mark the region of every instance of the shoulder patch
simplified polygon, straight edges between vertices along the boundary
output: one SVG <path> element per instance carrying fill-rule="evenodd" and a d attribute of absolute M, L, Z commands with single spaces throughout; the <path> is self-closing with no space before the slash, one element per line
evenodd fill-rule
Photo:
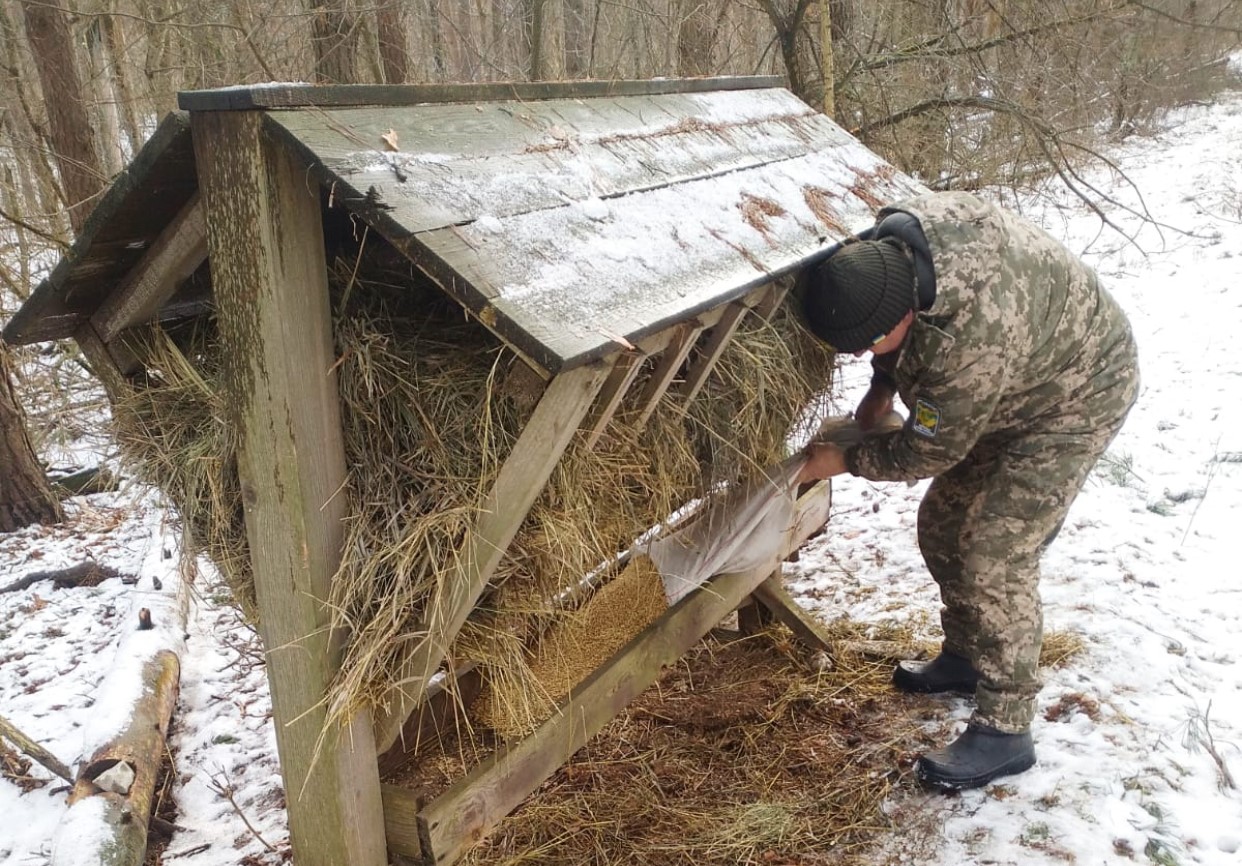
<path fill-rule="evenodd" d="M 912 428 L 914 432 L 933 439 L 937 433 L 940 420 L 940 411 L 934 404 L 919 398 L 916 403 Z"/>

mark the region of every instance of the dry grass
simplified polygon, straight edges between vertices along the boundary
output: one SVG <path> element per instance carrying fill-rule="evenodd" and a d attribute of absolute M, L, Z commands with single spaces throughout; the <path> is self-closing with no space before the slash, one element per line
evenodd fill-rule
<path fill-rule="evenodd" d="M 903 696 L 890 688 L 891 663 L 848 653 L 837 654 L 834 669 L 823 673 L 809 663 L 810 654 L 778 626 L 754 638 L 723 640 L 715 636 L 696 647 L 565 765 L 468 857 L 466 863 L 616 864 L 861 863 L 877 835 L 890 829 L 880 805 L 896 785 L 904 785 L 916 751 L 932 744 L 923 724 L 944 708 L 934 699 Z M 392 781 L 433 796 L 487 751 L 488 745 L 450 740 L 437 756 L 420 756 L 420 763 Z M 828 627 L 840 643 L 878 636 L 874 627 L 841 622 Z M 909 646 L 909 630 L 889 626 L 878 635 Z"/>
<path fill-rule="evenodd" d="M 578 753 L 466 857 L 466 863 L 512 866 L 522 863 L 567 864 L 665 863 L 701 866 L 744 864 L 853 864 L 875 866 L 878 848 L 900 824 L 907 842 L 913 834 L 935 832 L 910 771 L 918 753 L 942 743 L 948 703 L 944 697 L 907 695 L 890 688 L 894 659 L 935 654 L 935 644 L 916 641 L 911 625 L 860 623 L 841 620 L 825 626 L 834 647 L 832 670 L 820 670 L 809 653 L 779 625 L 747 640 L 716 634 L 697 646 Z M 432 798 L 488 753 L 494 742 L 453 738 L 427 746 L 416 762 L 388 780 Z M 1080 637 L 1052 630 L 1046 637 L 1043 664 L 1063 665 L 1083 647 Z"/>
<path fill-rule="evenodd" d="M 533 408 L 531 376 L 515 355 L 440 293 L 405 270 L 365 260 L 355 276 L 352 260 L 335 269 L 337 367 L 349 477 L 345 488 L 350 504 L 343 558 L 331 602 L 335 626 L 350 634 L 342 670 L 329 698 L 334 719 L 388 701 L 397 656 L 426 637 L 417 628 L 442 583 L 452 579 L 461 542 L 476 519 L 480 503 Z M 631 425 L 649 362 L 603 439 L 591 450 L 572 442 L 502 561 L 485 596 L 453 646 L 455 656 L 481 661 L 507 694 L 536 693 L 523 660 L 527 649 L 561 611 L 552 600 L 684 504 L 721 482 L 734 480 L 785 457 L 787 438 L 802 409 L 831 380 L 831 354 L 793 322 L 780 313 L 770 325 L 751 318 L 740 328 L 699 397 L 687 407 L 670 394 L 640 432 Z M 256 618 L 236 472 L 236 443 L 220 385 L 224 372 L 212 321 L 199 321 L 175 333 L 153 330 L 133 346 L 150 369 L 148 381 L 117 406 L 118 440 L 141 476 L 163 488 L 183 514 L 196 544 L 216 562 L 249 618 Z"/>

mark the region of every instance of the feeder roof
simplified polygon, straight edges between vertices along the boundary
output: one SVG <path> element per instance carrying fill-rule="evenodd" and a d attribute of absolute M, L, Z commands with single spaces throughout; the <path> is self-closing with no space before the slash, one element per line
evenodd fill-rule
<path fill-rule="evenodd" d="M 268 132 L 297 153 L 328 192 L 329 204 L 348 209 L 407 255 L 491 330 L 551 374 L 571 368 L 741 296 L 757 286 L 804 264 L 825 246 L 871 223 L 878 206 L 919 193 L 922 189 L 770 78 L 674 81 L 418 87 L 272 85 L 181 94 L 184 110 L 262 110 Z M 185 114 L 171 115 L 101 203 L 79 241 L 6 328 L 5 338 L 20 343 L 67 336 L 94 313 L 197 188 Z"/>

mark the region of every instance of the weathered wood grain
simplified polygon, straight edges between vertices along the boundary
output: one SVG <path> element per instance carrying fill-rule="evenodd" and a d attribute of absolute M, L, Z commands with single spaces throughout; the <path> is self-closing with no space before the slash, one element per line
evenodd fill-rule
<path fill-rule="evenodd" d="M 153 319 L 162 305 L 173 295 L 179 282 L 189 277 L 207 257 L 206 221 L 199 194 L 195 193 L 160 234 L 135 266 L 104 300 L 90 319 L 102 341 L 109 344 L 124 329 Z"/>
<path fill-rule="evenodd" d="M 517 531 L 600 390 L 611 365 L 599 363 L 565 373 L 551 381 L 507 458 L 480 510 L 474 530 L 469 533 L 457 557 L 458 567 L 440 583 L 415 634 L 419 637 L 394 674 L 395 685 L 388 714 L 377 715 L 374 731 L 379 752 L 386 752 L 397 739 L 408 716 L 423 700 L 428 684 L 445 657 L 450 644 L 470 614 Z"/>
<path fill-rule="evenodd" d="M 387 862 L 376 755 L 370 719 L 360 714 L 345 730 L 325 730 L 325 695 L 340 662 L 340 636 L 329 633 L 330 616 L 325 604 L 340 557 L 346 501 L 339 493 L 346 476 L 334 362 L 318 188 L 287 150 L 262 133 L 262 118 L 255 113 L 203 113 L 193 117 L 193 137 L 204 202 L 221 337 L 229 363 L 225 376 L 234 426 L 240 433 L 239 472 L 263 638 L 295 861 L 312 866 L 381 866 Z"/>
<path fill-rule="evenodd" d="M 255 108 L 352 106 L 371 105 L 392 107 L 431 103 L 471 102 L 512 99 L 521 101 L 557 98 L 582 98 L 634 94 L 687 93 L 720 90 L 740 90 L 781 86 L 784 81 L 778 76 L 722 76 L 709 78 L 546 82 L 511 82 L 467 84 L 381 85 L 345 85 L 313 87 L 299 84 L 274 84 L 183 92 L 178 95 L 179 107 L 185 110 L 243 110 Z"/>

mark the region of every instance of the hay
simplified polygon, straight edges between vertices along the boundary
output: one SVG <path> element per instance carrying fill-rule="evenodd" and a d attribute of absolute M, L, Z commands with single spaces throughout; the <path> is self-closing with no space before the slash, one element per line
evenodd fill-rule
<path fill-rule="evenodd" d="M 866 863 L 870 844 L 892 828 L 882 806 L 895 788 L 913 786 L 909 771 L 918 752 L 937 743 L 925 722 L 944 709 L 942 700 L 901 694 L 890 688 L 891 665 L 856 656 L 844 657 L 832 672 L 814 670 L 808 653 L 779 625 L 750 640 L 708 638 L 672 667 L 472 851 L 464 863 L 512 864 L 536 862 L 552 864 L 660 863 L 708 866 L 743 863 Z M 450 769 L 429 755 L 389 781 L 433 798 L 481 755 L 467 746 L 447 741 L 443 752 L 459 766 Z M 910 644 L 914 638 L 908 626 L 880 626 L 840 621 L 824 626 L 835 644 L 869 638 Z"/>
<path fill-rule="evenodd" d="M 334 324 L 348 477 L 344 492 L 350 503 L 342 562 L 330 601 L 334 625 L 349 635 L 341 671 L 330 693 L 330 714 L 337 721 L 388 700 L 398 656 L 426 637 L 416 630 L 437 587 L 452 572 L 461 542 L 534 404 L 531 374 L 521 361 L 437 289 L 421 281 L 408 265 L 394 267 L 380 255 L 339 263 L 333 270 Z M 552 600 L 684 504 L 721 482 L 733 481 L 784 456 L 790 432 L 806 406 L 831 380 L 832 354 L 781 312 L 768 324 L 749 316 L 729 345 L 699 397 L 688 406 L 670 394 L 640 432 L 632 428 L 649 362 L 598 445 L 587 450 L 580 437 L 569 447 L 498 568 L 487 593 L 453 646 L 454 656 L 479 661 L 508 694 L 539 693 L 524 664 L 528 648 L 561 612 Z M 150 369 L 146 382 L 120 401 L 115 416 L 119 442 L 138 475 L 163 488 L 185 518 L 197 549 L 215 559 L 246 615 L 256 617 L 236 472 L 236 443 L 222 394 L 222 366 L 213 322 L 202 318 L 173 333 L 150 328 L 130 345 Z M 543 698 L 531 701 L 529 726 L 547 706 Z"/>

